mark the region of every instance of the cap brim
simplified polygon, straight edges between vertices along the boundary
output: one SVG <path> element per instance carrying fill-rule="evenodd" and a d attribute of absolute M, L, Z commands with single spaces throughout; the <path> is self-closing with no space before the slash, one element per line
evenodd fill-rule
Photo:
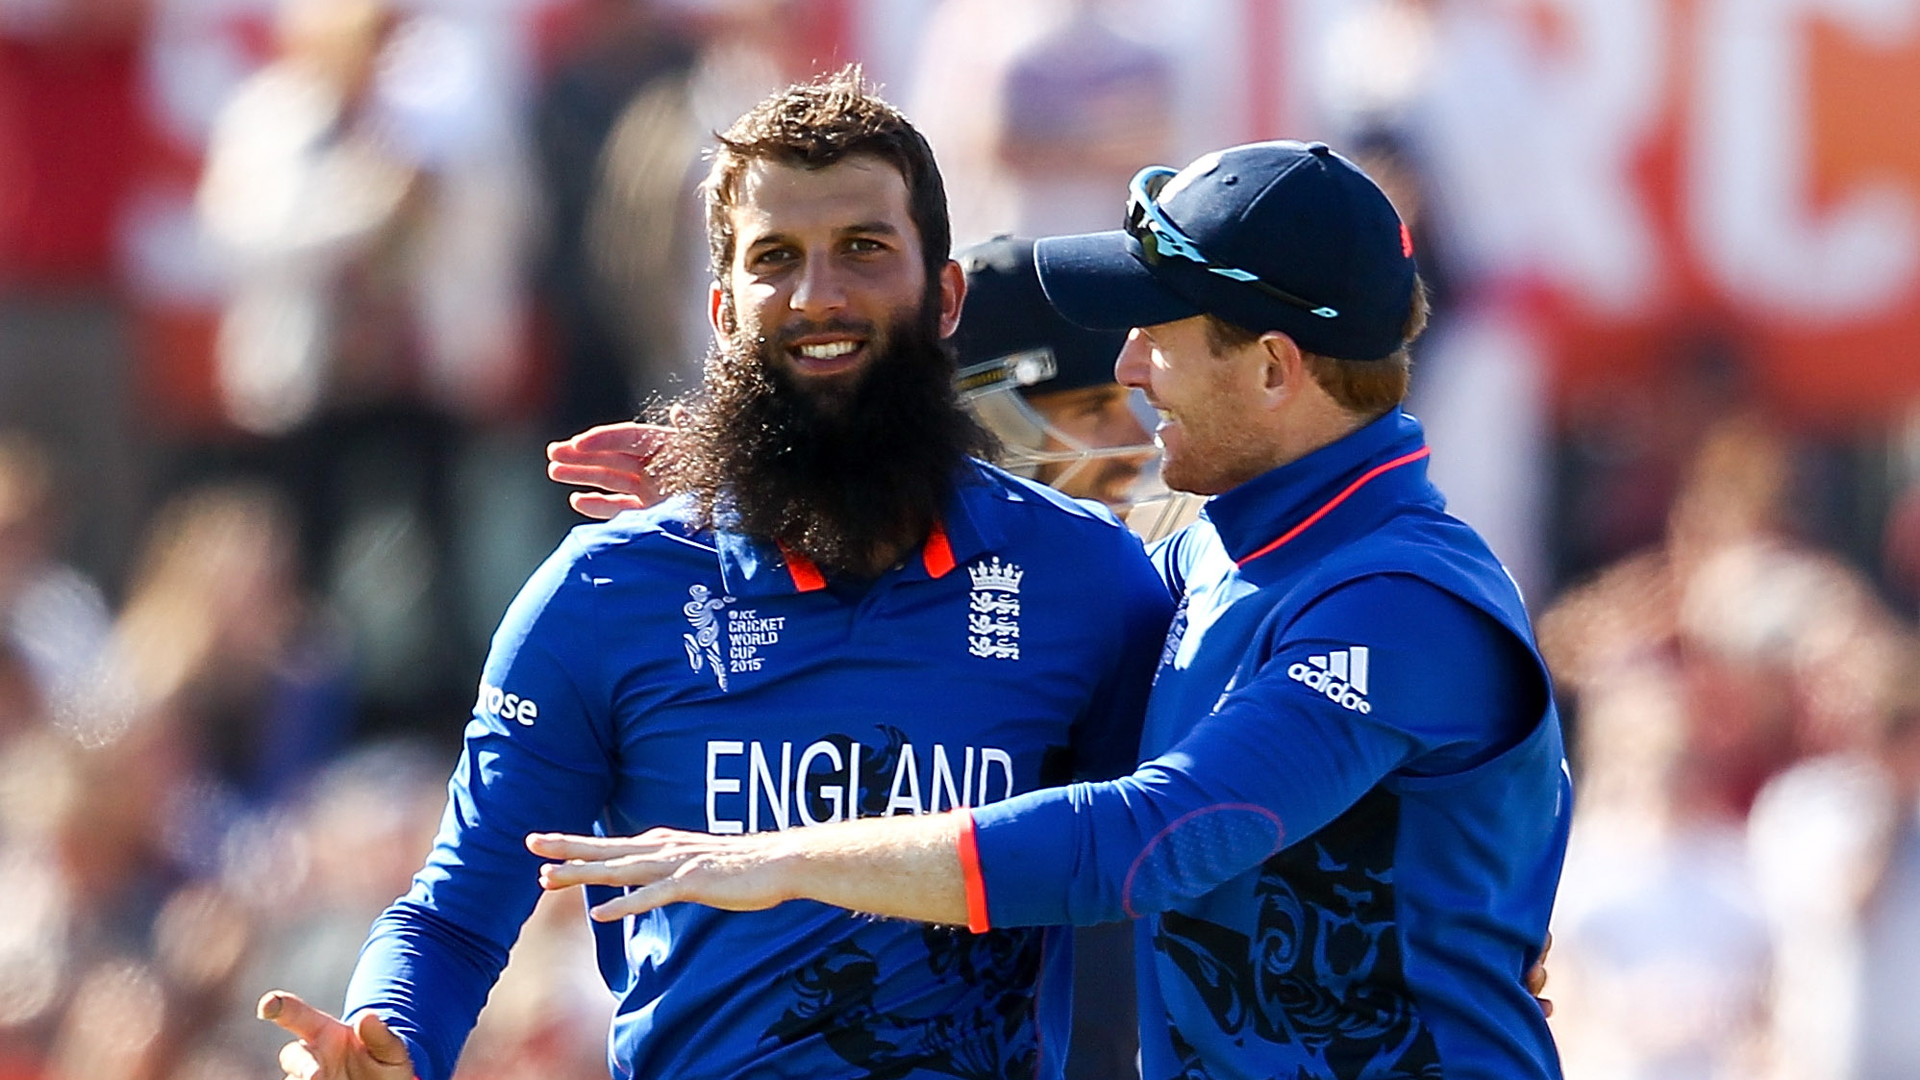
<path fill-rule="evenodd" d="M 1117 231 L 1047 238 L 1035 243 L 1035 264 L 1043 291 L 1056 310 L 1069 321 L 1092 330 L 1121 330 L 1179 320 L 1203 313 L 1202 309 L 1165 288 L 1133 253 L 1127 233 Z"/>

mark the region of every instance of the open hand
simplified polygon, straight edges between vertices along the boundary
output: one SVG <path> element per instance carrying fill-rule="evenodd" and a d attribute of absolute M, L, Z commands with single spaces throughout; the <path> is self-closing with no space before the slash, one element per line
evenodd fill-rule
<path fill-rule="evenodd" d="M 548 833 L 530 834 L 525 841 L 530 851 L 545 858 L 567 861 L 546 864 L 540 868 L 540 884 L 549 891 L 589 884 L 633 887 L 627 894 L 590 909 L 591 918 L 605 922 L 649 911 L 672 902 L 694 902 L 726 910 L 747 911 L 766 909 L 796 896 L 776 866 L 778 833 L 726 837 L 657 827 L 635 837 L 608 838 Z"/>
<path fill-rule="evenodd" d="M 664 497 L 657 479 L 650 470 L 677 433 L 674 427 L 628 422 L 598 426 L 547 446 L 549 478 L 558 482 L 597 490 L 576 492 L 569 495 L 570 506 L 585 516 L 603 520 L 629 509 L 642 509 L 659 503 Z"/>
<path fill-rule="evenodd" d="M 360 1012 L 348 1023 L 313 1007 L 292 993 L 276 990 L 263 995 L 257 1006 L 257 1016 L 275 1023 L 299 1039 L 284 1045 L 278 1061 L 287 1080 L 414 1080 L 414 1070 L 405 1044 L 373 1011 Z"/>

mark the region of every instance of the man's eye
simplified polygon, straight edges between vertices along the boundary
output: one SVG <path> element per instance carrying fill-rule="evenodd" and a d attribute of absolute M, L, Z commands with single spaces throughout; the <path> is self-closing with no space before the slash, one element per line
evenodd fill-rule
<path fill-rule="evenodd" d="M 872 253 L 885 250 L 885 245 L 876 240 L 865 238 L 854 238 L 848 242 L 848 250 L 858 253 Z"/>
<path fill-rule="evenodd" d="M 758 253 L 752 258 L 751 265 L 755 267 L 782 265 L 791 261 L 794 256 L 790 250 L 782 248 L 775 248 Z"/>

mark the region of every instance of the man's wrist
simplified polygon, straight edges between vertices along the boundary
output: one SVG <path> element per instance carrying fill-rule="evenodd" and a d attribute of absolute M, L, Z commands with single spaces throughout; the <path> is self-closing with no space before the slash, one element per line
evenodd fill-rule
<path fill-rule="evenodd" d="M 754 853 L 755 871 L 770 884 L 770 890 L 778 902 L 803 899 L 820 900 L 828 899 L 820 891 L 835 877 L 830 866 L 813 851 L 806 834 L 810 830 L 797 829 L 789 831 L 760 834 L 762 838 L 758 851 Z"/>

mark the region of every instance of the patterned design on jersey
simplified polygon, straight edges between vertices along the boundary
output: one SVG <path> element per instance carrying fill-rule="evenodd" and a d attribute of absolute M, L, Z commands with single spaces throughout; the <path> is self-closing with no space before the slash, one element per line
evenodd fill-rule
<path fill-rule="evenodd" d="M 1157 686 L 1162 672 L 1174 665 L 1189 625 L 1188 603 L 1190 594 L 1183 593 L 1179 599 L 1169 628 L 1164 640 L 1160 659 L 1153 676 L 1152 682 Z"/>
<path fill-rule="evenodd" d="M 1199 1056 L 1198 1051 L 1183 1038 L 1170 1014 L 1167 1018 L 1167 1028 L 1174 1053 L 1181 1065 L 1181 1071 L 1168 1080 L 1211 1080 Z"/>
<path fill-rule="evenodd" d="M 1378 788 L 1313 837 L 1264 862 L 1253 891 L 1259 905 L 1252 936 L 1171 910 L 1161 916 L 1154 947 L 1185 975 L 1220 1029 L 1243 1047 L 1250 1036 L 1292 1048 L 1274 1056 L 1288 1065 L 1281 1073 L 1307 1080 L 1362 1076 L 1384 1080 L 1438 1080 L 1442 1073 L 1436 1047 L 1406 988 L 1394 911 L 1393 863 L 1399 810 L 1399 797 Z M 1177 1080 L 1206 1075 L 1189 1041 L 1176 1029 L 1171 1033 L 1184 1068 Z"/>
<path fill-rule="evenodd" d="M 690 601 L 683 606 L 683 611 L 694 632 L 683 634 L 689 665 L 694 672 L 699 672 L 704 664 L 709 665 L 721 691 L 728 691 L 727 670 L 718 644 L 720 629 L 716 614 L 719 609 L 735 601 L 731 596 L 714 597 L 707 585 L 695 583 L 689 589 Z"/>
<path fill-rule="evenodd" d="M 850 761 L 855 744 L 860 747 L 859 771 L 860 788 L 849 816 L 868 817 L 887 816 L 891 785 L 898 769 L 900 758 L 908 738 L 902 730 L 891 725 L 874 725 L 886 742 L 876 749 L 845 734 L 832 734 L 825 737 L 826 741 L 837 744 Z M 809 798 L 818 798 L 810 792 Z"/>
<path fill-rule="evenodd" d="M 942 1010 L 926 1016 L 884 1012 L 876 1003 L 881 971 L 875 958 L 850 940 L 839 942 L 817 959 L 786 975 L 785 982 L 797 1001 L 763 1034 L 785 1046 L 816 1036 L 841 1059 L 863 1070 L 866 1080 L 892 1080 L 924 1071 L 967 1080 L 985 1080 L 1034 1075 L 1040 1052 L 1033 1023 L 1033 993 L 1042 961 L 1042 932 L 1036 929 L 1002 930 L 979 934 L 951 928 L 929 926 L 922 929 L 928 968 L 937 979 L 967 986 L 966 1000 L 976 1003 L 971 1010 Z"/>

